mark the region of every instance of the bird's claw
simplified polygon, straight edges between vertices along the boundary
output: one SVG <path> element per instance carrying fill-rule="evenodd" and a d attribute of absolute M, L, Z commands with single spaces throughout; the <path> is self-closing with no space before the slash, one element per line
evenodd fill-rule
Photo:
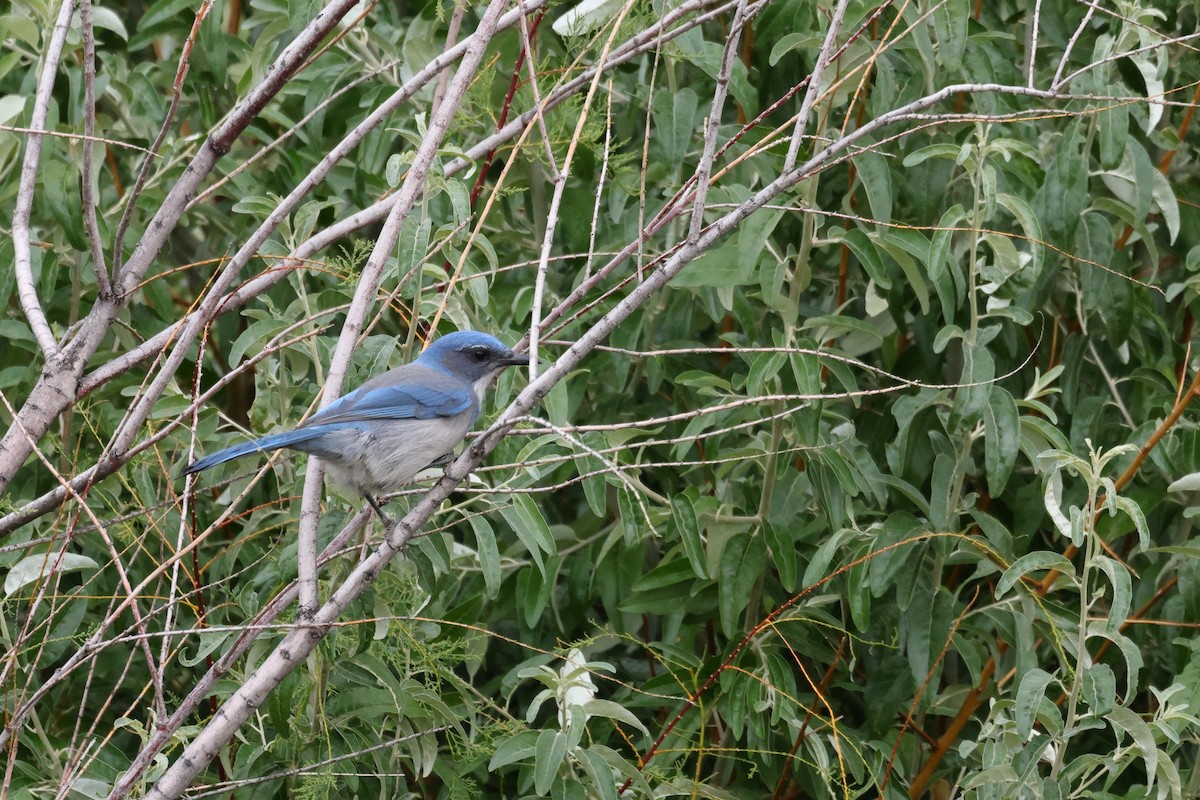
<path fill-rule="evenodd" d="M 425 469 L 444 467 L 453 462 L 455 455 L 453 452 L 448 452 L 430 462 Z"/>

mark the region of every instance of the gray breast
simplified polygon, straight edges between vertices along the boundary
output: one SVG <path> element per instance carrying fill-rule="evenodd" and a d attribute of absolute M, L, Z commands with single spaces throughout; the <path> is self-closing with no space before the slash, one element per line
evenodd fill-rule
<path fill-rule="evenodd" d="M 473 421 L 469 411 L 452 417 L 442 417 L 429 420 L 414 420 L 376 421 L 344 431 L 346 436 L 339 444 L 337 456 L 325 458 L 334 481 L 364 494 L 385 494 L 396 490 L 413 479 L 418 472 L 440 457 L 451 452 L 463 440 Z"/>

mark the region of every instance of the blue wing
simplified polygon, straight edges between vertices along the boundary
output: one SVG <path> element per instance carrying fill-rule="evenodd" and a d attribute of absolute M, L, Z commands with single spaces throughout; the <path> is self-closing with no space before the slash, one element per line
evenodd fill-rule
<path fill-rule="evenodd" d="M 475 403 L 471 385 L 466 382 L 452 379 L 440 373 L 414 365 L 408 365 L 380 376 L 338 399 L 306 421 L 301 427 L 379 420 L 427 419 L 455 416 L 471 409 Z"/>

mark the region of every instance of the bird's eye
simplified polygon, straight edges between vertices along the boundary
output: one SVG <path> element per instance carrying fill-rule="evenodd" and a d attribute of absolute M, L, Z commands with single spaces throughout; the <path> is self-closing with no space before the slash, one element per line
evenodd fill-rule
<path fill-rule="evenodd" d="M 473 348 L 470 352 L 471 356 L 476 363 L 483 363 L 488 360 L 489 352 L 484 348 Z"/>

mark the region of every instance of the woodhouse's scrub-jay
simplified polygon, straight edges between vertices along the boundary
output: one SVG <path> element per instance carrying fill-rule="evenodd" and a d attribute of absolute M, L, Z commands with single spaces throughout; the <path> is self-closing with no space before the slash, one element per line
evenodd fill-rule
<path fill-rule="evenodd" d="M 506 367 L 528 363 L 528 356 L 518 355 L 493 336 L 475 331 L 460 331 L 436 339 L 415 361 L 377 376 L 322 409 L 294 429 L 226 448 L 189 464 L 183 472 L 186 476 L 252 453 L 288 448 L 318 456 L 328 465 L 333 481 L 359 492 L 382 518 L 386 519 L 375 496 L 388 493 L 411 481 L 416 474 L 453 450 L 461 442 L 480 414 L 482 393 L 492 378 Z"/>

